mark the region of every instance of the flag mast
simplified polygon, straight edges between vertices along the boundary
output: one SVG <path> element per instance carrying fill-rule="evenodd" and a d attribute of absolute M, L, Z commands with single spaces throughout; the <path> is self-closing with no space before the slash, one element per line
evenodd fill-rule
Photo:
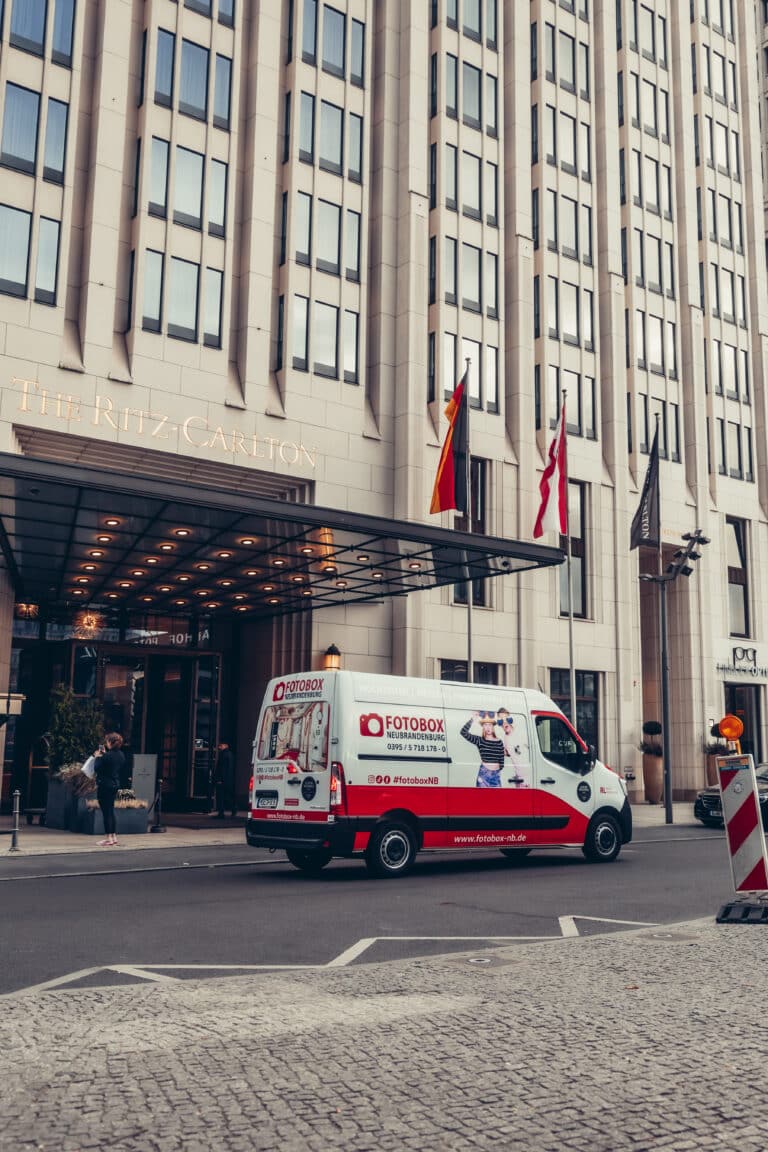
<path fill-rule="evenodd" d="M 471 533 L 471 514 L 472 510 L 471 489 L 470 419 L 470 392 L 469 387 L 470 357 L 465 357 L 465 377 L 464 400 L 466 407 L 465 415 L 466 441 L 465 479 L 466 488 L 465 501 L 466 506 L 465 513 L 467 520 L 467 531 Z M 467 683 L 473 683 L 472 615 L 473 585 L 471 574 L 468 569 L 467 592 Z"/>
<path fill-rule="evenodd" d="M 570 529 L 570 510 L 567 447 L 564 453 L 565 493 L 566 553 L 568 594 L 568 627 L 569 649 L 569 677 L 571 720 L 573 727 L 577 730 L 575 667 L 574 652 L 574 633 L 572 567 L 572 551 Z M 567 389 L 562 389 L 562 397 L 563 419 L 566 420 L 566 407 Z"/>

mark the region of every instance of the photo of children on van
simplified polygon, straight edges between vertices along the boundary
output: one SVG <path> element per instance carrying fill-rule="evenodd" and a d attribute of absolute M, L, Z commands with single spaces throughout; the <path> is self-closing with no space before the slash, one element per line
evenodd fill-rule
<path fill-rule="evenodd" d="M 502 707 L 495 711 L 476 711 L 460 730 L 460 736 L 477 747 L 481 759 L 476 781 L 476 788 L 499 788 L 503 786 L 503 769 L 507 767 L 513 770 L 512 776 L 507 778 L 514 788 L 528 787 L 530 783 L 528 758 L 518 737 L 514 719 L 508 709 Z"/>
<path fill-rule="evenodd" d="M 258 742 L 257 759 L 274 759 L 292 760 L 302 772 L 316 772 L 325 770 L 327 763 L 327 743 L 328 709 L 327 703 L 319 701 L 314 703 L 276 706 L 266 709 Z"/>

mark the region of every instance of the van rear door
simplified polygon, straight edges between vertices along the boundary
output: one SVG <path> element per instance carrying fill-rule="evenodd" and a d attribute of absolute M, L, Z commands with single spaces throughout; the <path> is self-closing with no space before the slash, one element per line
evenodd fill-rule
<path fill-rule="evenodd" d="M 536 741 L 535 804 L 537 838 L 541 842 L 583 843 L 586 828 L 595 806 L 594 769 L 584 775 L 586 749 L 560 712 L 535 711 L 532 716 Z"/>
<path fill-rule="evenodd" d="M 320 674 L 273 681 L 269 686 L 254 743 L 253 762 L 253 814 L 260 819 L 307 820 L 329 811 L 330 803 L 330 780 L 329 751 L 333 678 Z"/>

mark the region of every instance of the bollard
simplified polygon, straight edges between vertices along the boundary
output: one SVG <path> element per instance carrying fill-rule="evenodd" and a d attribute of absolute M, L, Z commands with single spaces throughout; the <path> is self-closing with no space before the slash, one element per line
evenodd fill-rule
<path fill-rule="evenodd" d="M 13 824 L 11 844 L 9 851 L 14 852 L 19 851 L 18 844 L 20 805 L 20 792 L 17 788 L 13 794 Z"/>
<path fill-rule="evenodd" d="M 161 807 L 162 783 L 158 780 L 154 805 L 155 809 L 155 823 L 148 828 L 151 833 L 162 833 L 166 832 L 166 827 L 162 824 Z"/>

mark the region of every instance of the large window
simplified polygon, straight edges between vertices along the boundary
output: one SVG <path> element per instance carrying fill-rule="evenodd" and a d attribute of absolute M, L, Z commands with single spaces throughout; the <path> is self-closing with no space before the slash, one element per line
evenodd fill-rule
<path fill-rule="evenodd" d="M 319 159 L 320 167 L 340 175 L 342 171 L 343 135 L 343 110 L 339 107 L 326 101 L 321 101 L 320 114 L 320 126 Z"/>
<path fill-rule="evenodd" d="M 303 296 L 295 295 L 294 299 L 292 323 L 292 366 L 297 370 L 308 371 L 309 308 L 309 300 Z"/>
<path fill-rule="evenodd" d="M 357 384 L 359 380 L 359 313 L 349 310 L 344 310 L 343 353 L 343 377 L 345 382 Z"/>
<path fill-rule="evenodd" d="M 154 100 L 158 104 L 169 107 L 172 103 L 174 72 L 175 35 L 159 28 L 157 39 L 157 51 Z"/>
<path fill-rule="evenodd" d="M 165 217 L 167 212 L 168 157 L 169 153 L 169 142 L 153 136 L 151 146 L 150 183 L 150 190 L 148 210 L 151 215 Z"/>
<path fill-rule="evenodd" d="M 200 268 L 199 264 L 178 258 L 172 257 L 170 263 L 169 289 L 167 299 L 167 331 L 170 336 L 193 342 L 197 340 L 197 318 Z"/>
<path fill-rule="evenodd" d="M 35 173 L 37 153 L 38 127 L 40 97 L 38 93 L 12 83 L 7 83 L 5 91 L 5 104 L 3 117 L 2 140 L 0 159 L 3 165 L 31 174 Z"/>
<path fill-rule="evenodd" d="M 309 163 L 313 163 L 314 157 L 314 116 L 315 100 L 314 96 L 302 91 L 300 103 L 299 148 L 299 159 Z"/>
<path fill-rule="evenodd" d="M 182 40 L 181 75 L 179 97 L 179 111 L 194 118 L 207 120 L 208 98 L 208 75 L 209 53 L 207 49 L 187 40 Z"/>
<path fill-rule="evenodd" d="M 360 213 L 348 208 L 346 215 L 345 260 L 346 269 L 345 273 L 348 280 L 356 282 L 360 281 Z"/>
<path fill-rule="evenodd" d="M 481 534 L 485 534 L 487 530 L 488 472 L 488 461 L 475 457 L 470 458 L 470 516 L 456 516 L 455 525 L 458 530 Z M 485 606 L 487 602 L 486 580 L 482 578 L 472 579 L 472 602 L 474 606 Z M 468 581 L 462 581 L 454 584 L 454 604 L 467 604 Z M 480 369 L 479 358 L 475 357 L 473 361 L 470 377 L 470 401 L 472 401 L 473 373 L 475 377 L 474 389 L 479 390 L 478 376 Z"/>
<path fill-rule="evenodd" d="M 585 485 L 577 481 L 569 481 L 568 490 L 569 507 L 568 511 L 571 554 L 571 579 L 574 617 L 584 618 L 587 612 L 586 593 L 585 506 Z M 560 615 L 569 615 L 568 564 L 562 564 L 559 569 L 560 583 Z M 560 547 L 565 551 L 568 545 L 568 537 L 560 536 Z"/>
<path fill-rule="evenodd" d="M 586 743 L 598 749 L 599 713 L 599 677 L 597 672 L 575 670 L 576 719 L 575 724 L 578 733 Z M 550 695 L 566 716 L 573 722 L 571 715 L 570 682 L 570 673 L 568 669 L 550 669 Z"/>
<path fill-rule="evenodd" d="M 203 343 L 208 347 L 221 348 L 221 341 L 222 297 L 223 273 L 218 269 L 206 268 L 205 273 L 203 335 Z"/>
<path fill-rule="evenodd" d="M 316 60 L 317 28 L 317 0 L 304 0 L 303 9 L 302 34 L 302 58 L 306 63 L 314 64 Z"/>
<path fill-rule="evenodd" d="M 11 15 L 10 43 L 16 47 L 39 56 L 43 55 L 45 40 L 47 0 L 13 0 Z"/>
<path fill-rule="evenodd" d="M 345 77 L 345 53 L 346 17 L 343 13 L 325 4 L 323 12 L 322 61 L 323 70 L 339 77 Z"/>
<path fill-rule="evenodd" d="M 52 48 L 52 61 L 67 67 L 71 66 L 74 20 L 75 0 L 56 0 L 55 6 Z"/>
<path fill-rule="evenodd" d="M 177 146 L 176 151 L 176 166 L 174 182 L 174 222 L 199 229 L 202 223 L 203 169 L 204 158 L 202 154 Z"/>
<path fill-rule="evenodd" d="M 226 228 L 226 204 L 228 167 L 226 163 L 211 159 L 209 170 L 208 199 L 208 230 L 211 235 L 224 236 Z"/>
<path fill-rule="evenodd" d="M 27 292 L 29 254 L 31 223 L 31 214 L 11 207 L 0 204 L 0 292 L 25 298 Z"/>
<path fill-rule="evenodd" d="M 313 332 L 312 336 L 313 356 L 313 371 L 319 375 L 338 378 L 338 307 L 314 300 L 313 309 Z"/>
<path fill-rule="evenodd" d="M 54 183 L 63 183 L 64 177 L 68 114 L 68 104 L 49 97 L 45 137 L 45 144 L 43 168 L 43 178 Z"/>
<path fill-rule="evenodd" d="M 729 635 L 739 637 L 747 637 L 750 633 L 747 561 L 746 546 L 746 526 L 744 521 L 732 518 L 726 518 L 725 529 L 726 536 L 725 543 L 728 584 L 729 618 Z"/>
<path fill-rule="evenodd" d="M 160 332 L 162 313 L 162 299 L 164 268 L 164 257 L 161 252 L 147 250 L 145 256 L 142 326 L 146 331 Z"/>
<path fill-rule="evenodd" d="M 491 663 L 473 661 L 473 677 L 472 682 L 476 684 L 499 685 L 503 683 L 500 665 Z M 446 681 L 467 683 L 467 660 L 440 660 L 440 679 Z"/>
<path fill-rule="evenodd" d="M 35 301 L 50 305 L 56 305 L 59 243 L 60 225 L 58 221 L 44 217 L 39 219 L 38 236 L 37 264 L 35 278 Z"/>
<path fill-rule="evenodd" d="M 216 58 L 213 124 L 218 127 L 227 130 L 230 126 L 231 88 L 231 78 L 232 62 L 228 57 L 217 54 Z"/>
<path fill-rule="evenodd" d="M 352 19 L 351 24 L 351 56 L 350 77 L 352 84 L 360 87 L 364 86 L 365 50 L 365 25 L 359 21 Z"/>
<path fill-rule="evenodd" d="M 322 200 L 318 200 L 317 205 L 316 256 L 316 265 L 319 270 L 333 274 L 338 275 L 340 270 L 341 216 L 341 209 L 338 205 Z"/>

